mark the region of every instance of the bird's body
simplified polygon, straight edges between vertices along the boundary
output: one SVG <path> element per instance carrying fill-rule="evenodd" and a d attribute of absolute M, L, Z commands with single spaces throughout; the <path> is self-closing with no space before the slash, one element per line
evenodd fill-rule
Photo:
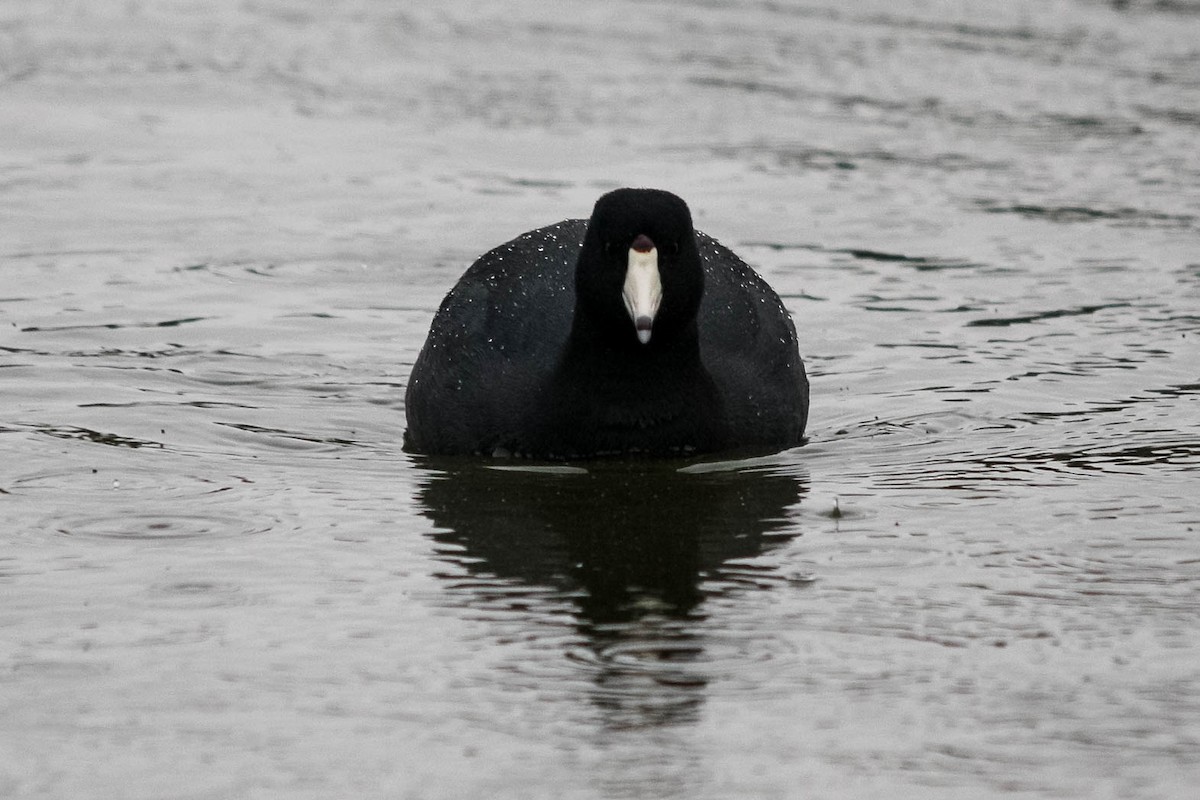
<path fill-rule="evenodd" d="M 777 295 L 750 267 L 712 238 L 693 230 L 686 206 L 676 196 L 654 190 L 618 190 L 600 199 L 590 221 L 568 220 L 529 232 L 485 254 L 471 266 L 443 301 L 410 377 L 406 398 L 406 449 L 427 454 L 514 454 L 548 458 L 573 458 L 623 454 L 669 455 L 744 447 L 789 447 L 801 442 L 808 410 L 808 386 L 792 323 Z"/>

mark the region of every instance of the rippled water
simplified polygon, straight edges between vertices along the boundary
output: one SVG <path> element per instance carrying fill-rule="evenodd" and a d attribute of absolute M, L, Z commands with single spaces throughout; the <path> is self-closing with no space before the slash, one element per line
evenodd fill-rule
<path fill-rule="evenodd" d="M 374 3 L 5 3 L 0 15 L 0 789 L 4 797 L 1138 797 L 1190 797 L 1200 776 L 1200 504 L 1194 499 L 1200 462 L 1200 156 L 1200 6 L 1190 2 L 930 3 L 452 3 L 405 11 Z M 544 466 L 413 458 L 400 452 L 404 382 L 438 300 L 475 255 L 529 228 L 585 214 L 601 191 L 623 184 L 663 186 L 688 198 L 699 226 L 736 250 L 778 289 L 795 318 L 814 387 L 808 444 L 755 459 Z"/>

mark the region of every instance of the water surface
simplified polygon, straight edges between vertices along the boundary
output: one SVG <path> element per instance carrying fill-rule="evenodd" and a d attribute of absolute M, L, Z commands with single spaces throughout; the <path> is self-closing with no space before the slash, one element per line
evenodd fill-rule
<path fill-rule="evenodd" d="M 92 4 L 9 2 L 0 13 L 0 626 L 0 794 L 9 797 L 565 797 L 1189 797 L 1200 777 L 1200 507 L 1194 499 L 1200 460 L 1200 156 L 1200 8 L 1191 3 L 1071 3 L 567 3 L 452 3 L 408 11 L 367 3 Z M 698 226 L 737 251 L 777 288 L 795 319 L 814 386 L 808 444 L 780 455 L 551 466 L 418 458 L 400 452 L 405 382 L 437 302 L 475 255 L 530 228 L 586 213 L 600 192 L 628 184 L 668 187 L 690 201 Z"/>

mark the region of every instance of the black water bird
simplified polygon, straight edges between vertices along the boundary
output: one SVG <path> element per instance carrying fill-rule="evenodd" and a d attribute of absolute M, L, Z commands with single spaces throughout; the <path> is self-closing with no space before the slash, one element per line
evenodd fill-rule
<path fill-rule="evenodd" d="M 411 374 L 406 395 L 406 449 L 414 453 L 508 455 L 561 459 L 637 454 L 675 455 L 743 448 L 787 448 L 801 442 L 807 418 L 809 390 L 794 325 L 777 294 L 740 257 L 694 227 L 687 204 L 669 192 L 651 189 L 617 189 L 599 198 L 589 220 L 568 220 L 531 231 L 479 257 L 443 300 Z"/>

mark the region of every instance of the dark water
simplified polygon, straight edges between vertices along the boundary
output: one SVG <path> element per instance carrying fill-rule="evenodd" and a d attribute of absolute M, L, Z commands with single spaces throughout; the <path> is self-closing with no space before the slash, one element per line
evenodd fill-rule
<path fill-rule="evenodd" d="M 405 10 L 378 3 L 4 3 L 0 21 L 0 796 L 157 798 L 1190 797 L 1200 776 L 1200 405 L 1200 7 L 1191 2 L 451 4 Z M 699 226 L 739 252 L 778 289 L 795 318 L 814 385 L 809 444 L 762 458 L 512 469 L 503 464 L 415 459 L 400 452 L 404 382 L 437 302 L 475 255 L 531 227 L 586 214 L 598 193 L 621 184 L 663 186 L 688 198 Z"/>

